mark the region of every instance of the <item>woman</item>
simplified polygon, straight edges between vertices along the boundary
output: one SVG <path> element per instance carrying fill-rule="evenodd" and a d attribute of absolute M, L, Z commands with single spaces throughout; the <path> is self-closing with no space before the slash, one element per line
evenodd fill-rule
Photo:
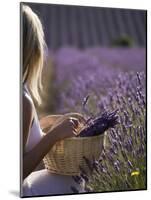
<path fill-rule="evenodd" d="M 39 165 L 43 158 L 54 144 L 58 141 L 68 137 L 71 137 L 77 134 L 76 129 L 80 122 L 84 121 L 84 118 L 80 114 L 76 113 L 69 114 L 63 115 L 56 115 L 44 117 L 41 121 L 41 128 L 39 123 L 32 97 L 37 103 L 41 103 L 39 92 L 41 88 L 42 90 L 41 78 L 44 56 L 44 50 L 45 46 L 44 35 L 42 25 L 37 15 L 27 6 L 23 5 L 22 7 L 23 31 L 23 98 L 23 163 L 23 179 L 21 195 L 24 196 L 37 196 L 44 195 L 63 194 L 72 193 L 71 186 L 77 186 L 72 177 L 68 176 L 59 175 L 50 173 L 47 169 L 43 169 L 38 171 L 34 171 L 38 165 Z M 47 134 L 44 135 L 41 129 L 45 130 Z M 79 188 L 79 190 L 83 191 L 83 188 Z"/>

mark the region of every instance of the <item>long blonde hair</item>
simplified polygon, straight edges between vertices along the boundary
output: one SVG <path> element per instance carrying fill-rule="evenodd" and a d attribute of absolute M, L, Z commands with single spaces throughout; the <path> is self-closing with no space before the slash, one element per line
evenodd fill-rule
<path fill-rule="evenodd" d="M 23 47 L 23 75 L 23 83 L 27 83 L 27 84 L 32 96 L 36 102 L 37 104 L 41 104 L 40 90 L 41 92 L 42 90 L 42 72 L 44 61 L 44 50 L 46 46 L 46 44 L 44 38 L 44 34 L 42 24 L 39 18 L 36 13 L 34 13 L 30 7 L 25 5 L 22 5 L 22 20 L 23 30 L 22 34 L 23 38 L 22 37 Z"/>

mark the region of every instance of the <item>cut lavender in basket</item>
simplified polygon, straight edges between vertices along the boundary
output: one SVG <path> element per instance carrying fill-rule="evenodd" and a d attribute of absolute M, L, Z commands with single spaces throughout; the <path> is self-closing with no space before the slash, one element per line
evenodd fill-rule
<path fill-rule="evenodd" d="M 104 133 L 107 129 L 112 128 L 119 123 L 118 122 L 117 110 L 113 111 L 115 112 L 108 113 L 110 112 L 105 112 L 100 116 L 93 119 L 92 118 L 90 122 L 86 124 L 85 128 L 78 134 L 78 138 L 79 137 L 96 136 Z"/>
<path fill-rule="evenodd" d="M 119 123 L 118 121 L 117 110 L 118 112 L 117 108 L 115 111 L 111 112 L 106 112 L 106 111 L 102 114 L 99 113 L 95 114 L 89 111 L 89 109 L 87 107 L 88 102 L 90 97 L 89 93 L 84 99 L 82 103 L 82 109 L 85 114 L 89 117 L 84 125 L 84 127 L 77 136 L 77 137 L 81 137 L 96 136 L 104 133 L 107 129 L 112 128 Z"/>

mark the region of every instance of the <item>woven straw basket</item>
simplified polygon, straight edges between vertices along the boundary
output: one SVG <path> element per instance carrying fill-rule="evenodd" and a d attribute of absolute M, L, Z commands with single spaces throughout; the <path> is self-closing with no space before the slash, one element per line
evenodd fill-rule
<path fill-rule="evenodd" d="M 80 172 L 79 166 L 80 166 L 84 169 L 87 170 L 87 165 L 83 157 L 84 156 L 89 159 L 92 160 L 94 157 L 97 161 L 99 158 L 104 144 L 104 140 L 105 134 L 102 135 L 101 135 L 90 137 L 74 137 L 68 138 L 58 142 L 55 144 L 44 158 L 43 160 L 46 168 L 52 173 L 60 174 L 65 175 L 78 175 Z"/>

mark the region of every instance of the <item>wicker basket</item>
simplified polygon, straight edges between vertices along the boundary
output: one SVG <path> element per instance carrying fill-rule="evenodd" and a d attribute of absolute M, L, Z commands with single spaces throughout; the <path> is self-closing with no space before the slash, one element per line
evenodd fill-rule
<path fill-rule="evenodd" d="M 83 158 L 83 156 L 91 160 L 94 158 L 97 160 L 101 154 L 102 148 L 104 144 L 105 134 L 104 135 L 100 135 L 91 137 L 76 137 L 68 138 L 58 142 L 55 144 L 44 158 L 43 160 L 46 168 L 52 173 L 60 174 L 65 175 L 78 175 L 80 172 L 79 167 L 80 165 L 83 169 L 87 170 L 87 166 L 85 161 Z"/>

